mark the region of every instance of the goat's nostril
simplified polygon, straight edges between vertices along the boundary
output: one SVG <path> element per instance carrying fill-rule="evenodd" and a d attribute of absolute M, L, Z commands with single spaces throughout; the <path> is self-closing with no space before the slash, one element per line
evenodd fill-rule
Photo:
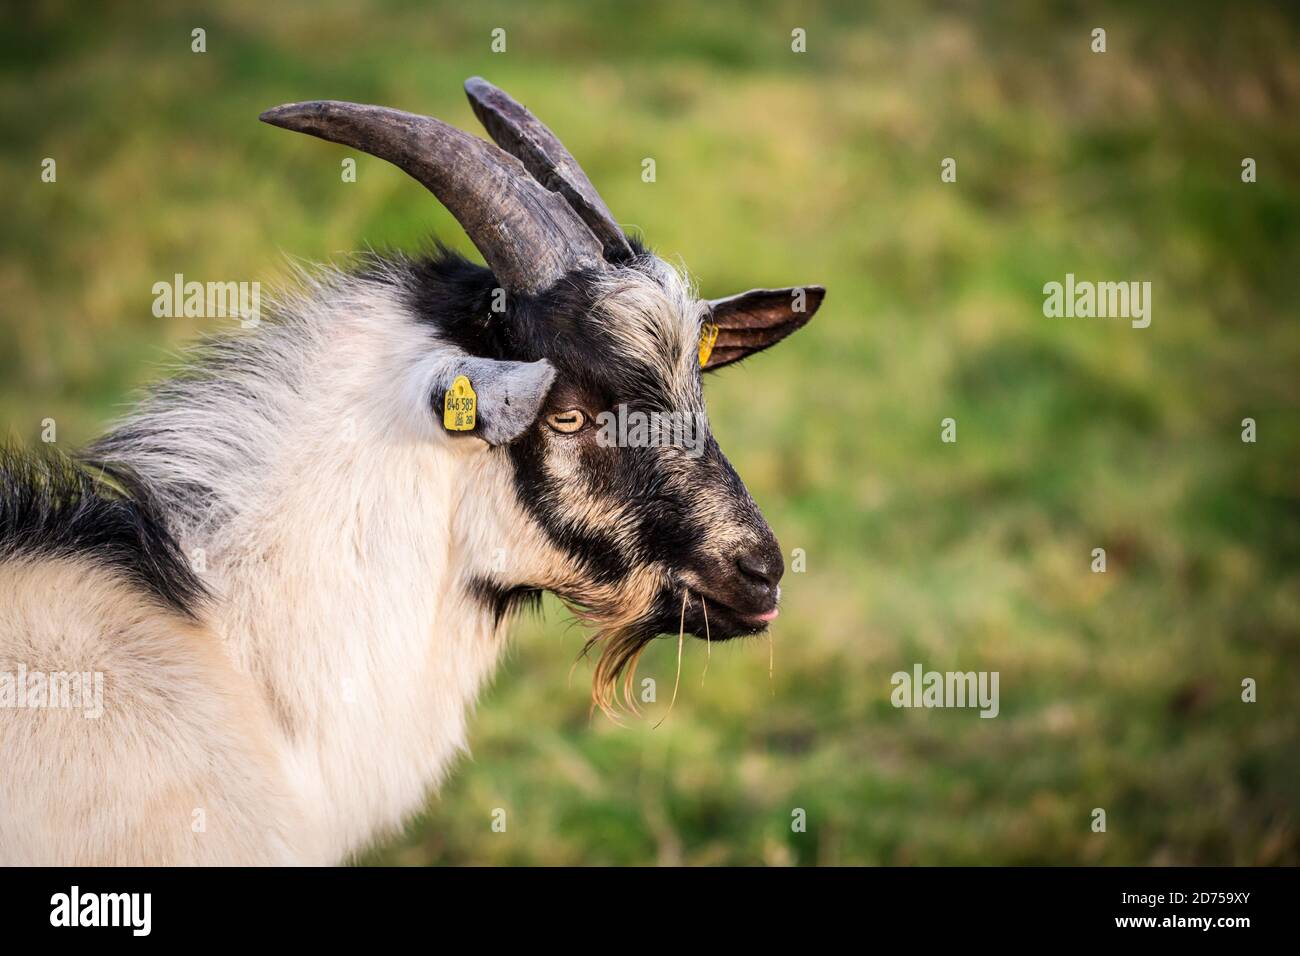
<path fill-rule="evenodd" d="M 784 571 L 784 564 L 780 553 L 775 551 L 758 551 L 742 554 L 736 559 L 737 566 L 744 575 L 769 586 L 775 586 L 780 580 Z"/>

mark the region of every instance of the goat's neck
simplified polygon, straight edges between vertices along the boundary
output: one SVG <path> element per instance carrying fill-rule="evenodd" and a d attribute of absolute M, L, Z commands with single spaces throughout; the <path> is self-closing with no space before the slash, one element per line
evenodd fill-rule
<path fill-rule="evenodd" d="M 396 825 L 439 779 L 464 743 L 467 712 L 502 651 L 504 634 L 466 585 L 482 555 L 470 532 L 495 528 L 491 511 L 472 489 L 476 481 L 489 482 L 474 459 L 437 447 L 407 446 L 348 456 L 340 448 L 327 466 L 308 459 L 280 494 L 267 495 L 265 511 L 235 520 L 218 555 L 219 626 L 239 667 L 250 675 L 274 714 L 295 785 L 330 818 L 325 829 L 343 835 L 348 848 L 366 840 L 375 828 Z"/>
<path fill-rule="evenodd" d="M 514 549 L 523 519 L 515 513 L 504 453 L 490 451 L 477 439 L 417 434 L 383 420 L 395 396 L 367 415 L 364 398 L 322 388 L 302 403 L 314 412 L 288 416 L 267 458 L 239 482 L 247 493 L 227 496 L 237 510 L 197 542 L 208 552 L 209 579 L 216 593 L 215 622 L 237 667 L 247 674 L 273 714 L 292 787 L 322 815 L 315 828 L 329 841 L 327 856 L 348 852 L 415 810 L 464 745 L 467 713 L 500 656 L 505 637 L 492 612 L 468 587 L 501 549 Z M 352 401 L 351 411 L 314 406 Z"/>

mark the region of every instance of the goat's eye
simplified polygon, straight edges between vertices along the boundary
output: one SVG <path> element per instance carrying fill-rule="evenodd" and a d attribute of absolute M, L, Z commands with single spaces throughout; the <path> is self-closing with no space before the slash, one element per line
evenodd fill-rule
<path fill-rule="evenodd" d="M 584 412 L 578 409 L 572 409 L 551 414 L 546 417 L 546 424 L 555 431 L 566 434 L 572 434 L 582 429 L 586 423 L 587 417 Z"/>

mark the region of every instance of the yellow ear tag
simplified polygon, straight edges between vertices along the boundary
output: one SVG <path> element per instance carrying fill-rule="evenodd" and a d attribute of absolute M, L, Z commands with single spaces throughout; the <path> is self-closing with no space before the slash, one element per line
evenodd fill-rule
<path fill-rule="evenodd" d="M 446 390 L 444 402 L 444 427 L 450 431 L 470 431 L 475 427 L 476 419 L 477 397 L 469 379 L 462 374 L 455 378 L 450 389 Z"/>
<path fill-rule="evenodd" d="M 699 362 L 701 367 L 706 367 L 719 334 L 719 326 L 715 323 L 709 322 L 704 325 L 699 342 Z"/>

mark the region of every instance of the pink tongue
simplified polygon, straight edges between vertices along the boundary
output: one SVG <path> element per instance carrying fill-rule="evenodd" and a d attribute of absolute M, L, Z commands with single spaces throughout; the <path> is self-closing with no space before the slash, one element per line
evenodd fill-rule
<path fill-rule="evenodd" d="M 755 616 L 757 620 L 766 622 L 775 619 L 779 613 L 779 608 L 773 608 L 771 610 Z"/>

